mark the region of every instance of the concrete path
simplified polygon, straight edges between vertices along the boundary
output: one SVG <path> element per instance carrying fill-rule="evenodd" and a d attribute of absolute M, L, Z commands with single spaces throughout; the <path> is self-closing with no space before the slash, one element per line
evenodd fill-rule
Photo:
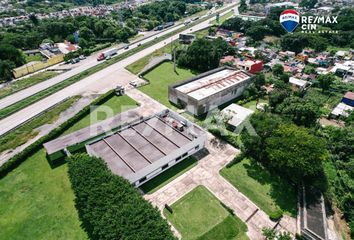
<path fill-rule="evenodd" d="M 219 200 L 232 209 L 239 218 L 247 224 L 248 228 L 247 234 L 252 240 L 263 239 L 262 234 L 262 228 L 267 227 L 273 227 L 277 224 L 270 220 L 269 217 L 246 197 L 220 175 L 219 172 L 228 162 L 232 160 L 239 151 L 230 145 L 217 140 L 210 134 L 208 134 L 209 141 L 206 148 L 209 152 L 209 154 L 202 158 L 198 163 L 198 165 L 152 194 L 148 195 L 145 195 L 145 198 L 162 211 L 165 204 L 172 204 L 194 188 L 199 185 L 203 185 L 209 189 Z"/>

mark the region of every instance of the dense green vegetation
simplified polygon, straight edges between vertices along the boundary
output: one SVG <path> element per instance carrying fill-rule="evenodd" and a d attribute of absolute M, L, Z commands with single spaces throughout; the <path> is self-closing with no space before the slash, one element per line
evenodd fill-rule
<path fill-rule="evenodd" d="M 58 75 L 58 73 L 53 71 L 44 71 L 46 72 L 41 72 L 26 78 L 16 81 L 13 82 L 1 88 L 0 89 L 0 99 L 19 91 L 36 84 L 49 79 Z"/>
<path fill-rule="evenodd" d="M 121 177 L 112 173 L 101 159 L 95 158 L 85 154 L 71 156 L 68 160 L 68 171 L 69 177 L 75 196 L 75 204 L 84 229 L 92 239 L 164 239 L 175 239 L 166 220 L 162 218 L 158 209 L 153 207 L 149 202 L 144 199 L 141 195 L 128 181 Z"/>
<path fill-rule="evenodd" d="M 35 129 L 43 125 L 52 123 L 58 119 L 61 112 L 65 110 L 71 106 L 75 102 L 79 99 L 79 95 L 68 99 L 61 103 L 39 116 L 20 126 L 16 129 L 11 131 L 4 135 L 0 137 L 0 152 L 11 149 L 14 149 L 19 146 L 25 143 L 29 140 L 35 137 L 40 132 Z"/>
<path fill-rule="evenodd" d="M 329 198 L 334 200 L 334 204 L 338 206 L 342 210 L 351 230 L 351 237 L 354 237 L 354 194 L 353 196 L 354 188 L 354 176 L 353 172 L 354 160 L 354 132 L 353 121 L 348 122 L 346 127 L 342 128 L 327 127 L 322 132 L 322 136 L 327 140 L 328 148 L 331 154 L 330 157 L 331 162 L 326 166 L 326 173 L 329 183 L 329 187 L 328 192 Z"/>
<path fill-rule="evenodd" d="M 179 66 L 192 69 L 196 71 L 201 72 L 207 71 L 215 68 L 219 66 L 220 59 L 224 56 L 230 54 L 235 53 L 234 49 L 229 46 L 223 39 L 219 38 L 218 39 L 211 41 L 204 39 L 198 39 L 193 42 L 186 50 L 179 50 L 177 57 Z"/>
<path fill-rule="evenodd" d="M 171 206 L 173 210 L 173 213 L 168 212 L 165 208 L 164 213 L 166 217 L 181 234 L 183 239 L 189 240 L 196 239 L 229 239 L 227 240 L 234 239 L 243 240 L 248 239 L 245 233 L 247 230 L 247 226 L 238 218 L 225 209 L 218 199 L 203 186 L 199 186 L 184 196 Z"/>
<path fill-rule="evenodd" d="M 288 183 L 285 179 L 273 174 L 258 163 L 253 160 L 245 159 L 240 162 L 229 167 L 223 168 L 220 173 L 224 177 L 240 191 L 244 194 L 261 209 L 273 219 L 278 219 L 284 213 L 289 215 L 295 217 L 297 212 L 297 193 L 295 188 Z"/>

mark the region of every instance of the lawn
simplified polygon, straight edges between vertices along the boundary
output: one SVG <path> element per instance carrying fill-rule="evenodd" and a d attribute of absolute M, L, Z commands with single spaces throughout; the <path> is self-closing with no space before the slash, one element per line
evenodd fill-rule
<path fill-rule="evenodd" d="M 7 87 L 0 88 L 0 99 L 5 97 L 16 92 L 24 89 L 36 84 L 54 77 L 58 75 L 58 73 L 57 72 L 49 71 L 44 71 L 46 72 L 41 72 L 26 78 L 24 78 L 20 80 L 14 81 L 6 86 Z"/>
<path fill-rule="evenodd" d="M 217 239 L 248 239 L 245 233 L 247 230 L 247 226 L 242 221 L 225 209 L 218 199 L 203 186 L 198 186 L 171 206 L 173 210 L 172 214 L 165 209 L 164 210 L 164 214 L 166 217 L 181 234 L 183 240 L 192 239 L 208 239 L 212 240 Z"/>
<path fill-rule="evenodd" d="M 25 57 L 26 63 L 28 63 L 34 61 L 41 61 L 43 58 L 44 57 L 40 54 L 37 54 L 33 55 L 26 55 Z"/>
<path fill-rule="evenodd" d="M 243 107 L 248 108 L 254 111 L 257 111 L 256 107 L 257 101 L 258 100 L 255 100 L 248 102 L 242 105 Z M 268 103 L 268 100 L 264 99 L 260 99 L 259 98 L 258 103 Z"/>
<path fill-rule="evenodd" d="M 264 168 L 252 161 L 246 159 L 228 168 L 223 168 L 220 173 L 225 178 L 240 191 L 244 194 L 268 215 L 272 215 L 280 209 L 286 214 L 295 217 L 297 210 L 297 197 L 295 189 L 281 178 L 271 174 Z"/>
<path fill-rule="evenodd" d="M 0 137 L 0 152 L 10 149 L 14 149 L 19 146 L 38 135 L 39 131 L 34 130 L 43 125 L 52 123 L 58 119 L 61 112 L 65 110 L 71 106 L 75 102 L 81 97 L 76 96 L 72 97 L 57 105 L 48 111 L 26 123 L 4 135 Z"/>
<path fill-rule="evenodd" d="M 132 99 L 126 95 L 122 95 L 124 96 L 114 96 L 103 103 L 98 107 L 94 109 L 91 113 L 83 118 L 68 129 L 62 134 L 65 135 L 81 129 L 98 122 L 109 118 L 112 117 L 117 114 L 122 112 L 136 107 L 137 103 Z M 91 116 L 95 116 L 97 113 L 97 118 L 95 122 L 94 119 L 91 120 Z M 109 110 L 106 114 L 105 110 Z"/>
<path fill-rule="evenodd" d="M 79 219 L 74 204 L 74 197 L 67 174 L 67 164 L 63 165 L 54 169 L 51 169 L 46 159 L 44 150 L 40 150 L 30 157 L 18 167 L 0 180 L 0 226 L 1 232 L 0 239 L 88 239 L 86 233 L 81 229 Z"/>
<path fill-rule="evenodd" d="M 172 104 L 168 101 L 168 86 L 174 83 L 184 80 L 189 79 L 197 74 L 188 69 L 176 68 L 176 72 L 173 71 L 173 62 L 165 62 L 160 65 L 149 72 L 143 77 L 148 80 L 149 80 L 150 84 L 143 86 L 139 89 L 143 92 L 161 103 L 170 108 L 174 108 Z"/>
<path fill-rule="evenodd" d="M 186 172 L 190 169 L 197 165 L 197 161 L 194 157 L 190 157 L 186 159 L 170 168 L 151 180 L 141 186 L 140 187 L 140 188 L 144 193 L 151 194 L 175 179 L 179 176 Z"/>

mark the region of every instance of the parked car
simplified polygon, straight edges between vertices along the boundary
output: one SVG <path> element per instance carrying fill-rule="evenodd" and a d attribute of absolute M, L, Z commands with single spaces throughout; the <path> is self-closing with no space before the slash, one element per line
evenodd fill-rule
<path fill-rule="evenodd" d="M 134 87 L 137 87 L 138 85 L 139 84 L 135 81 L 130 81 L 129 84 Z"/>
<path fill-rule="evenodd" d="M 107 60 L 111 59 L 111 55 L 110 55 L 105 58 Z"/>
<path fill-rule="evenodd" d="M 137 47 L 139 47 L 143 44 L 139 43 L 138 42 Z"/>
<path fill-rule="evenodd" d="M 87 58 L 83 55 L 80 55 L 79 58 L 81 60 L 83 60 Z"/>

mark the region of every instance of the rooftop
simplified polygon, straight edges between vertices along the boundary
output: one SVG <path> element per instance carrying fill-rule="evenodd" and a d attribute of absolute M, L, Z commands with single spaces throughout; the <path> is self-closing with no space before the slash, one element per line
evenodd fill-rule
<path fill-rule="evenodd" d="M 215 71 L 207 75 L 203 74 L 195 78 L 180 85 L 177 85 L 176 90 L 186 94 L 191 97 L 197 100 L 200 100 L 229 88 L 239 83 L 247 80 L 251 78 L 251 76 L 245 72 L 240 70 L 236 70 L 231 68 L 221 68 L 217 71 Z"/>
<path fill-rule="evenodd" d="M 222 110 L 222 113 L 224 113 L 230 116 L 231 117 L 227 124 L 229 124 L 235 127 L 239 126 L 247 117 L 254 113 L 254 111 L 250 109 L 246 108 L 236 104 L 232 104 Z"/>
<path fill-rule="evenodd" d="M 166 164 L 171 158 L 163 158 L 173 153 L 179 151 L 183 148 L 184 154 L 191 149 L 184 149 L 190 143 L 204 134 L 204 131 L 195 125 L 181 117 L 169 111 L 165 111 L 162 113 L 146 118 L 128 125 L 110 135 L 89 142 L 86 147 L 88 153 L 101 158 L 105 161 L 112 172 L 126 178 L 132 182 L 134 182 Z"/>
<path fill-rule="evenodd" d="M 289 81 L 290 83 L 296 85 L 300 87 L 305 87 L 308 83 L 308 81 L 302 80 L 297 78 L 291 77 L 290 76 Z"/>
<path fill-rule="evenodd" d="M 344 98 L 351 99 L 349 100 L 354 100 L 354 92 L 346 92 L 346 95 L 345 93 Z"/>

